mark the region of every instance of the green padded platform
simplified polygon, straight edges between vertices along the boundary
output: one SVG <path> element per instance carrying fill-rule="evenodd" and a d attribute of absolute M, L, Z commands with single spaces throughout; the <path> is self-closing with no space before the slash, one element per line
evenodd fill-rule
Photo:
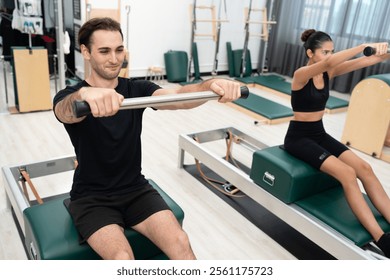
<path fill-rule="evenodd" d="M 271 120 L 293 116 L 292 110 L 288 107 L 282 105 L 273 101 L 252 93 L 249 93 L 248 98 L 244 99 L 238 99 L 232 102 L 238 105 L 253 112 L 265 117 L 266 118 Z"/>
<path fill-rule="evenodd" d="M 63 202 L 66 197 L 56 198 L 42 204 L 29 207 L 24 210 L 25 234 L 25 244 L 27 249 L 30 253 L 30 258 L 35 258 L 45 260 L 92 260 L 101 258 L 86 244 L 80 245 L 78 239 L 78 233 L 74 225 L 70 215 Z M 167 259 L 166 255 L 150 241 L 146 238 L 133 230 L 128 229 L 124 231 L 132 246 L 134 253 L 136 259 Z M 180 207 L 164 192 L 159 188 L 155 182 L 149 180 L 153 187 L 158 190 L 173 212 L 181 225 L 184 218 L 184 213 Z"/>
<path fill-rule="evenodd" d="M 311 214 L 324 222 L 354 242 L 358 246 L 362 246 L 374 240 L 371 236 L 355 217 L 346 200 L 343 191 L 343 190 L 340 186 L 295 202 L 296 206 L 297 205 Z M 366 195 L 364 195 L 365 198 L 381 227 L 386 232 L 390 232 L 390 224 L 380 215 Z"/>
<path fill-rule="evenodd" d="M 291 96 L 291 83 L 285 80 L 284 78 L 277 75 L 270 75 L 264 75 L 251 77 L 237 78 L 237 80 L 247 84 L 257 84 L 274 90 Z M 338 98 L 333 96 L 329 96 L 329 98 L 326 104 L 326 108 L 331 110 L 334 109 L 343 108 L 348 106 L 349 102 L 343 99 Z M 382 76 L 381 74 L 377 76 Z M 390 80 L 390 77 L 387 78 Z"/>
<path fill-rule="evenodd" d="M 371 78 L 377 79 L 381 80 L 385 82 L 390 86 L 390 74 L 380 74 L 376 75 L 372 75 L 367 77 L 366 79 Z"/>
<path fill-rule="evenodd" d="M 348 101 L 332 96 L 329 96 L 329 98 L 326 104 L 326 108 L 329 109 L 336 109 L 341 108 L 348 107 L 349 103 Z"/>
<path fill-rule="evenodd" d="M 287 82 L 284 78 L 277 76 L 273 75 L 270 75 L 266 76 L 257 76 L 254 82 L 257 84 L 270 88 L 283 93 L 286 94 L 291 95 L 291 83 Z"/>
<path fill-rule="evenodd" d="M 254 78 L 256 77 L 252 76 L 247 76 L 249 77 L 237 77 L 234 79 L 248 85 L 249 84 L 253 84 L 255 83 Z"/>
<path fill-rule="evenodd" d="M 282 77 L 277 75 L 269 74 L 271 75 L 264 75 L 245 77 L 238 77 L 234 79 L 236 80 L 246 84 L 260 84 L 260 85 L 269 83 L 273 84 L 273 83 L 285 81 L 285 78 Z M 291 90 L 291 89 L 292 88 L 288 89 Z"/>
<path fill-rule="evenodd" d="M 275 146 L 256 151 L 253 155 L 250 177 L 254 182 L 281 200 L 286 203 L 291 203 L 336 186 L 341 184 L 332 177 L 314 168 L 308 164 L 294 157 L 278 146 Z"/>
<path fill-rule="evenodd" d="M 186 82 L 180 82 L 179 84 L 183 86 L 185 85 L 194 84 L 198 84 L 203 82 L 203 80 L 201 79 L 196 79 Z"/>

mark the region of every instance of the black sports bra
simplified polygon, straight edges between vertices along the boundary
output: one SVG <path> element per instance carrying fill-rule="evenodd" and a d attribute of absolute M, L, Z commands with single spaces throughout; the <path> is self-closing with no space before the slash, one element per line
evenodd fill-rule
<path fill-rule="evenodd" d="M 310 79 L 306 85 L 302 89 L 298 90 L 292 90 L 291 95 L 291 103 L 293 111 L 298 112 L 313 112 L 320 111 L 324 110 L 327 101 L 329 97 L 329 77 L 327 72 L 324 72 L 323 75 L 324 81 L 324 85 L 323 89 L 317 89 L 314 84 L 313 79 Z"/>

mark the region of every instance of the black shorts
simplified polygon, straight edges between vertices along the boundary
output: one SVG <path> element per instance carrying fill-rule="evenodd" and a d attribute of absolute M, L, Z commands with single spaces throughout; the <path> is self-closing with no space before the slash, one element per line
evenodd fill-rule
<path fill-rule="evenodd" d="M 285 138 L 284 145 L 285 150 L 294 156 L 308 163 L 317 169 L 319 169 L 324 161 L 331 155 L 338 157 L 349 148 L 326 133 L 321 119 L 320 121 L 312 122 L 290 121 L 289 127 Z"/>
<path fill-rule="evenodd" d="M 97 195 L 80 198 L 69 203 L 69 211 L 80 236 L 80 243 L 84 243 L 94 232 L 103 227 L 110 224 L 117 224 L 124 228 L 129 228 L 143 221 L 153 214 L 163 210 L 169 210 L 170 208 L 158 192 L 150 184 L 146 184 L 144 187 L 136 189 L 127 194 L 114 196 L 105 196 Z"/>

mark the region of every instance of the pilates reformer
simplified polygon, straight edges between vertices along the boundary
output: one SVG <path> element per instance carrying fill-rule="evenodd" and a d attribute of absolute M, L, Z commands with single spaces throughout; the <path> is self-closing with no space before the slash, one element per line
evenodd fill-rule
<path fill-rule="evenodd" d="M 255 201 L 326 251 L 338 259 L 387 259 L 373 242 L 372 238 L 352 214 L 343 195 L 342 188 L 336 180 L 293 157 L 278 146 L 270 147 L 248 135 L 232 127 L 213 130 L 179 135 L 179 155 L 178 164 L 179 168 L 185 168 L 185 153 L 189 154 L 225 180 Z M 253 153 L 252 163 L 248 163 L 249 173 L 242 170 L 225 159 L 211 148 L 213 143 L 217 145 L 219 140 L 226 140 L 229 134 L 233 134 L 234 142 Z M 390 225 L 370 206 L 384 231 L 390 231 Z"/>
<path fill-rule="evenodd" d="M 75 155 L 40 162 L 28 163 L 2 167 L 4 178 L 7 204 L 7 208 L 11 209 L 20 232 L 21 237 L 28 259 L 56 260 L 63 259 L 99 259 L 98 255 L 86 244 L 79 245 L 78 234 L 67 208 L 69 197 L 69 192 L 41 198 L 32 182 L 32 179 L 72 171 L 76 168 Z M 158 105 L 165 105 L 180 102 L 216 100 L 220 96 L 210 91 L 175 95 L 168 95 L 156 97 L 132 98 L 126 100 L 121 109 L 130 109 L 150 107 Z M 125 234 L 132 246 L 136 259 L 167 259 L 166 255 L 147 238 L 130 229 L 126 229 Z M 184 218 L 184 212 L 153 180 L 149 179 L 154 188 L 158 190 L 173 212 L 181 225 Z M 85 109 L 81 114 L 88 114 L 89 107 L 87 103 L 81 102 L 75 102 L 75 114 L 80 115 L 79 108 Z M 30 186 L 36 200 L 30 200 L 26 183 Z M 241 90 L 242 97 L 247 97 L 248 89 L 244 86 Z"/>
<path fill-rule="evenodd" d="M 32 184 L 32 180 L 41 177 L 46 177 L 50 176 L 52 180 L 59 177 L 59 173 L 73 172 L 75 165 L 75 156 L 68 156 L 61 158 L 57 158 L 45 161 L 29 163 L 12 166 L 7 166 L 2 168 L 5 184 L 7 208 L 11 209 L 23 243 L 28 259 L 35 260 L 80 260 L 85 259 L 90 260 L 101 259 L 87 244 L 79 244 L 78 237 L 78 233 L 68 212 L 67 207 L 69 200 L 69 193 L 62 193 L 42 198 L 37 193 L 38 186 L 36 189 Z M 126 237 L 133 246 L 134 252 L 136 259 L 167 259 L 166 255 L 148 239 L 134 231 L 126 228 L 125 233 Z M 184 218 L 184 212 L 154 181 L 149 179 L 152 186 L 160 193 L 171 209 L 181 225 Z M 27 190 L 26 181 L 31 188 L 37 200 L 31 200 L 27 194 Z M 70 182 L 72 177 L 69 173 Z"/>
<path fill-rule="evenodd" d="M 239 99 L 227 104 L 229 106 L 254 118 L 255 123 L 275 124 L 287 121 L 293 118 L 293 114 L 292 109 L 283 105 L 261 96 L 252 92 L 251 92 L 247 99 Z"/>

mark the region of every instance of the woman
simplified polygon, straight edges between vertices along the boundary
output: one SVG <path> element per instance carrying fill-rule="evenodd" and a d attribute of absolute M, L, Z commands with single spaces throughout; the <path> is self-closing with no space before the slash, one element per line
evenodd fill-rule
<path fill-rule="evenodd" d="M 311 29 L 303 32 L 301 38 L 303 42 L 308 61 L 307 65 L 296 70 L 294 74 L 291 87 L 292 89 L 291 102 L 294 113 L 294 118 L 290 123 L 285 139 L 284 148 L 294 156 L 310 164 L 314 167 L 336 178 L 342 185 L 347 200 L 356 217 L 372 236 L 378 246 L 386 256 L 390 258 L 390 233 L 384 233 L 366 202 L 359 188 L 357 178 L 361 181 L 366 192 L 372 202 L 385 219 L 390 223 L 390 199 L 368 163 L 364 161 L 351 151 L 344 145 L 327 134 L 324 129 L 322 119 L 326 103 L 329 96 L 329 80 L 337 76 L 381 62 L 390 58 L 390 54 L 387 55 L 388 43 L 363 44 L 349 49 L 334 53 L 334 45 L 330 36 L 323 32 Z M 366 46 L 375 48 L 376 52 L 374 56 L 353 58 L 362 53 Z"/>

